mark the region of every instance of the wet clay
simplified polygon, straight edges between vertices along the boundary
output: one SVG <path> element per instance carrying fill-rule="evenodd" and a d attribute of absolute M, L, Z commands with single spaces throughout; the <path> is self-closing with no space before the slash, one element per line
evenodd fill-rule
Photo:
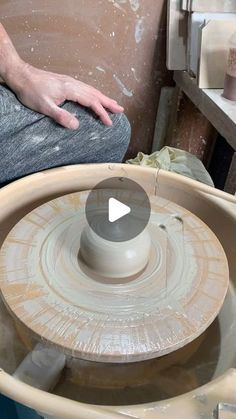
<path fill-rule="evenodd" d="M 160 197 L 150 196 L 152 210 L 148 230 L 151 240 L 150 254 L 147 266 L 134 279 L 119 283 L 96 280 L 78 262 L 81 235 L 87 223 L 84 212 L 84 207 L 89 191 L 85 191 L 63 196 L 38 207 L 18 222 L 8 235 L 1 249 L 0 256 L 0 282 L 3 299 L 11 312 L 17 320 L 28 328 L 32 335 L 58 347 L 73 357 L 100 362 L 136 362 L 165 355 L 187 344 L 196 338 L 210 325 L 217 315 L 223 303 L 228 285 L 228 266 L 224 252 L 218 240 L 207 226 L 198 218 L 183 208 Z"/>
<path fill-rule="evenodd" d="M 16 380 L 11 375 L 27 353 L 35 344 L 31 330 L 17 321 L 17 332 L 12 317 L 1 302 L 0 306 L 0 367 L 7 372 L 0 370 L 0 391 L 12 398 L 37 410 L 48 411 L 54 416 L 78 419 L 87 405 L 87 417 L 92 419 L 96 416 L 100 418 L 116 418 L 116 411 L 128 417 L 137 417 L 141 419 L 176 419 L 177 412 L 184 412 L 185 418 L 198 419 L 202 417 L 210 418 L 218 402 L 225 401 L 236 403 L 235 392 L 231 392 L 236 382 L 236 350 L 235 346 L 236 336 L 236 293 L 235 280 L 236 276 L 235 253 L 235 213 L 236 202 L 235 197 L 172 173 L 150 169 L 133 167 L 125 165 L 110 165 L 76 166 L 56 169 L 30 176 L 4 188 L 0 192 L 1 201 L 0 212 L 0 243 L 2 244 L 12 227 L 33 209 L 61 195 L 93 188 L 96 183 L 110 176 L 127 176 L 141 184 L 149 194 L 171 200 L 192 212 L 210 227 L 224 246 L 230 269 L 231 282 L 224 304 L 217 318 L 200 337 L 184 347 L 166 356 L 140 362 L 121 364 L 98 363 L 68 357 L 67 366 L 54 392 L 63 397 L 58 397 L 51 393 L 41 392 Z M 88 403 L 107 404 L 111 405 L 108 414 L 105 407 L 99 416 L 90 404 L 75 403 L 72 399 Z"/>

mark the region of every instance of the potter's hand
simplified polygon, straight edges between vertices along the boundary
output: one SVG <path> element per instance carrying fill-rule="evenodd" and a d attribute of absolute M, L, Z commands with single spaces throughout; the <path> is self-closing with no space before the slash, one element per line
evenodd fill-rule
<path fill-rule="evenodd" d="M 15 80 L 12 81 L 10 86 L 17 96 L 20 101 L 27 107 L 52 118 L 58 123 L 66 128 L 77 129 L 79 125 L 78 119 L 73 115 L 64 109 L 57 106 L 61 104 L 66 100 L 73 101 L 90 108 L 96 113 L 105 125 L 112 125 L 112 122 L 106 110 L 116 113 L 123 112 L 123 108 L 117 104 L 117 102 L 104 95 L 99 91 L 92 87 L 82 82 L 76 80 L 71 77 L 41 70 L 23 62 L 18 68 L 18 72 L 15 76 Z"/>

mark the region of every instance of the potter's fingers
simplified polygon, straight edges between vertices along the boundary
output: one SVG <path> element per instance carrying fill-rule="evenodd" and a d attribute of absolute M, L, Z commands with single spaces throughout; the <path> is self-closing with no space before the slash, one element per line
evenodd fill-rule
<path fill-rule="evenodd" d="M 103 95 L 102 95 L 100 99 L 102 105 L 106 108 L 110 110 L 111 112 L 116 113 L 122 113 L 124 110 L 125 109 L 121 106 L 115 101 L 114 100 L 107 97 Z"/>
<path fill-rule="evenodd" d="M 73 129 L 78 129 L 79 125 L 79 122 L 77 118 L 69 112 L 59 107 L 54 104 L 52 104 L 49 109 L 48 113 L 46 114 L 49 116 L 53 119 L 59 124 L 66 128 Z"/>
<path fill-rule="evenodd" d="M 91 109 L 98 115 L 101 120 L 105 125 L 110 126 L 112 125 L 112 121 L 109 116 L 107 112 L 99 102 L 98 101 L 91 104 Z"/>

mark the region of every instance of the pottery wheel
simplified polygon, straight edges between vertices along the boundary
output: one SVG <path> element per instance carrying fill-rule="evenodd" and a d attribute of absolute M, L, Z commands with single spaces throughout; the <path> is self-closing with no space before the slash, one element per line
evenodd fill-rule
<path fill-rule="evenodd" d="M 87 269 L 78 257 L 81 232 L 87 223 L 84 210 L 88 191 L 83 191 L 58 198 L 35 209 L 17 223 L 6 238 L 0 252 L 0 280 L 1 292 L 6 305 L 17 321 L 27 327 L 34 336 L 58 347 L 72 356 L 100 362 L 130 362 L 162 356 L 185 345 L 200 335 L 213 321 L 218 314 L 226 294 L 229 278 L 227 260 L 221 245 L 211 230 L 197 217 L 180 206 L 159 197 L 150 197 L 152 213 L 147 227 L 151 237 L 151 248 L 149 261 L 145 269 L 134 277 L 125 279 L 120 282 L 98 277 Z"/>

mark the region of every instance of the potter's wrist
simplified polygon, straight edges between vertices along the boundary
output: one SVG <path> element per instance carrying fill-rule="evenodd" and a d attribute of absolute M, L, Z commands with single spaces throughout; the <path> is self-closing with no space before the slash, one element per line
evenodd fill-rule
<path fill-rule="evenodd" d="M 19 56 L 14 56 L 6 66 L 1 75 L 3 79 L 10 88 L 15 92 L 19 91 L 25 84 L 26 76 L 28 72 L 28 70 L 29 64 L 25 63 Z"/>

